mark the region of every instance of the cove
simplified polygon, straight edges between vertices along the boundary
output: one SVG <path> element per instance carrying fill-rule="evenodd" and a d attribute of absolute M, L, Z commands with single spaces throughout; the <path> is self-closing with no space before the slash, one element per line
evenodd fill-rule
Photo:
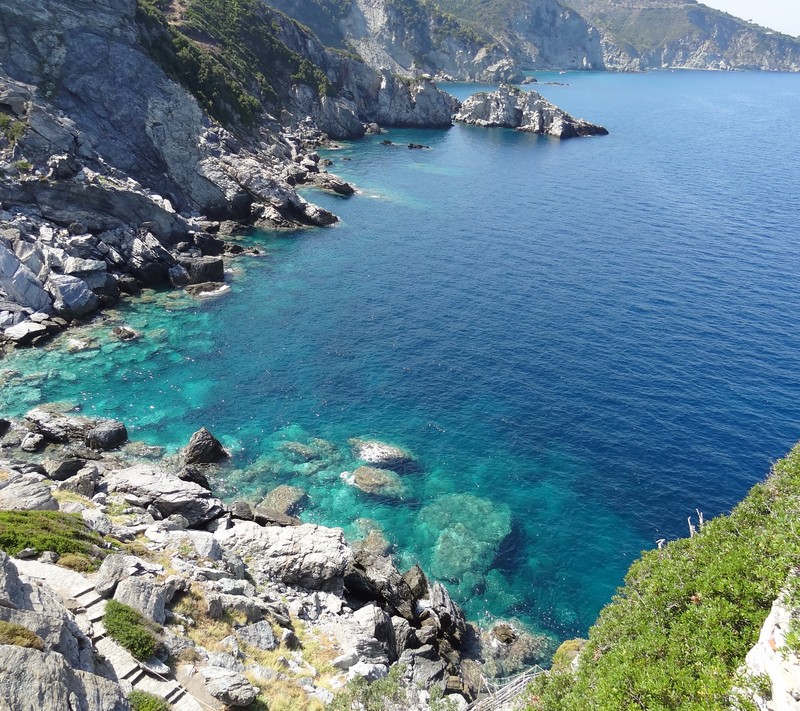
<path fill-rule="evenodd" d="M 69 332 L 44 350 L 17 352 L 2 363 L 2 414 L 20 414 L 41 401 L 66 401 L 92 414 L 121 418 L 136 438 L 176 451 L 201 424 L 212 430 L 236 455 L 221 485 L 226 496 L 257 498 L 278 484 L 294 484 L 310 493 L 304 520 L 343 526 L 355 538 L 377 525 L 394 546 L 401 567 L 417 562 L 445 582 L 471 617 L 513 617 L 560 638 L 585 633 L 639 551 L 687 532 L 686 519 L 698 509 L 708 517 L 729 509 L 798 438 L 800 354 L 797 233 L 794 198 L 800 191 L 796 137 L 788 129 L 800 109 L 800 77 L 786 74 L 668 72 L 636 75 L 575 73 L 538 77 L 570 84 L 537 88 L 566 111 L 609 127 L 610 136 L 561 142 L 511 131 L 458 126 L 446 131 L 396 130 L 330 151 L 333 172 L 357 184 L 361 194 L 347 200 L 315 192 L 307 196 L 342 217 L 337 227 L 292 234 L 254 233 L 245 238 L 262 256 L 229 260 L 230 293 L 200 302 L 176 291 L 153 293 L 124 304 L 107 319 Z M 340 476 L 359 465 L 348 442 L 354 436 L 391 442 L 412 451 L 419 466 L 400 473 L 401 489 L 386 496 L 362 493 Z M 119 343 L 110 332 L 123 322 L 143 334 L 136 342 Z M 315 455 L 308 460 L 289 444 L 300 441 Z M 462 97 L 476 87 L 456 86 Z M 408 150 L 413 141 L 430 149 Z"/>

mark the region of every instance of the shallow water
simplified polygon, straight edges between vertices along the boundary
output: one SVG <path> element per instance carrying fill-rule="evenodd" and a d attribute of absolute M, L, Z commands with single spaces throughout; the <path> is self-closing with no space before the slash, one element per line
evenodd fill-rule
<path fill-rule="evenodd" d="M 253 234 L 263 256 L 229 259 L 231 293 L 202 301 L 167 292 L 126 304 L 108 320 L 69 334 L 45 351 L 25 351 L 3 363 L 2 412 L 17 415 L 40 401 L 68 401 L 88 412 L 125 419 L 132 436 L 175 449 L 204 424 L 237 453 L 223 486 L 225 494 L 258 497 L 280 482 L 302 486 L 311 497 L 303 519 L 342 526 L 355 538 L 377 521 L 405 566 L 417 561 L 445 581 L 472 616 L 512 616 L 561 637 L 585 632 L 640 550 L 687 532 L 686 518 L 700 508 L 708 517 L 729 509 L 798 438 L 800 350 L 796 195 L 800 192 L 796 136 L 787 131 L 800 110 L 800 75 L 689 72 L 684 73 L 539 75 L 570 85 L 535 87 L 563 108 L 609 128 L 610 136 L 561 142 L 500 129 L 457 126 L 448 131 L 393 130 L 387 137 L 399 144 L 424 143 L 430 150 L 382 146 L 378 136 L 330 152 L 334 171 L 359 185 L 360 194 L 348 200 L 313 192 L 308 195 L 343 218 L 337 227 L 294 234 Z M 348 439 L 375 438 L 401 445 L 414 453 L 419 466 L 401 473 L 402 490 L 383 497 L 360 492 L 340 476 L 358 466 Z M 121 321 L 143 333 L 135 343 L 117 343 L 109 333 Z M 68 340 L 95 339 L 90 350 L 68 352 Z M 285 448 L 287 441 L 309 444 L 304 456 Z M 451 89 L 462 96 L 475 88 L 457 84 Z"/>

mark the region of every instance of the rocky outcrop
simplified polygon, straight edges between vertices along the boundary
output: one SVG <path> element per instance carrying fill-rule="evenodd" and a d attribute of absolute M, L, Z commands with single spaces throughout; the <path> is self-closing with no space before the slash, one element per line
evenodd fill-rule
<path fill-rule="evenodd" d="M 501 86 L 497 91 L 490 93 L 482 92 L 469 97 L 455 116 L 455 121 L 486 127 L 504 127 L 551 136 L 561 139 L 581 136 L 604 135 L 608 133 L 606 129 L 581 119 L 576 119 L 549 102 L 534 91 L 526 92 L 513 87 Z"/>
<path fill-rule="evenodd" d="M 221 545 L 243 558 L 249 558 L 258 562 L 250 568 L 255 580 L 272 581 L 277 580 L 314 590 L 341 591 L 343 586 L 343 577 L 350 554 L 341 529 L 331 529 L 307 524 L 300 526 L 273 528 L 264 528 L 254 522 L 240 522 L 231 528 L 217 533 L 217 538 Z"/>
<path fill-rule="evenodd" d="M 125 695 L 119 683 L 89 673 L 74 669 L 61 655 L 53 652 L 45 653 L 32 649 L 8 645 L 0 645 L 0 687 L 6 707 L 18 711 L 40 711 L 44 709 L 80 709 L 84 711 L 126 711 L 130 708 Z"/>
<path fill-rule="evenodd" d="M 192 464 L 213 463 L 226 458 L 229 456 L 220 443 L 204 426 L 192 435 L 183 455 L 186 464 Z"/>
<path fill-rule="evenodd" d="M 775 601 L 763 625 L 757 642 L 747 654 L 742 672 L 742 677 L 749 688 L 738 690 L 753 701 L 760 711 L 796 711 L 800 706 L 798 696 L 800 681 L 800 661 L 797 654 L 787 642 L 787 637 L 797 623 L 798 610 L 792 605 L 790 589 L 797 585 L 796 573 L 791 576 L 789 585 Z M 747 679 L 755 680 L 752 684 L 747 684 Z M 766 689 L 764 682 L 758 679 L 767 679 Z"/>
<path fill-rule="evenodd" d="M 57 595 L 45 586 L 40 586 L 20 575 L 6 553 L 0 552 L 0 621 L 24 627 L 34 633 L 39 641 L 36 648 L 11 644 L 0 644 L 0 686 L 2 702 L 10 709 L 25 711 L 39 711 L 43 709 L 81 709 L 87 711 L 123 711 L 129 708 L 123 691 L 106 666 L 97 662 L 91 642 L 78 626 Z"/>

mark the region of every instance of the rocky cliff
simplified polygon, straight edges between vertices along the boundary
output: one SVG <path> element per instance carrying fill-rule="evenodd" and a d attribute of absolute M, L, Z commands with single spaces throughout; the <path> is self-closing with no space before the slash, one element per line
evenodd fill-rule
<path fill-rule="evenodd" d="M 0 0 L 0 229 L 0 326 L 14 343 L 33 343 L 140 285 L 198 283 L 209 275 L 195 260 L 214 257 L 219 261 L 213 281 L 221 281 L 223 245 L 206 231 L 219 228 L 207 218 L 270 227 L 332 224 L 336 217 L 301 198 L 292 186 L 308 181 L 347 195 L 353 189 L 324 172 L 314 151 L 327 134 L 335 138 L 363 136 L 365 122 L 405 126 L 449 126 L 455 103 L 429 81 L 403 81 L 388 72 L 378 73 L 357 59 L 327 50 L 306 28 L 256 1 L 202 0 L 179 5 L 131 0 L 32 2 L 23 6 L 11 0 Z"/>
<path fill-rule="evenodd" d="M 605 67 L 610 69 L 637 70 L 683 67 L 697 69 L 748 69 L 782 71 L 800 71 L 800 41 L 740 19 L 691 0 L 570 0 L 566 4 L 578 11 L 601 31 Z"/>
<path fill-rule="evenodd" d="M 277 7 L 311 26 L 318 35 L 337 46 L 357 51 L 369 65 L 410 76 L 426 73 L 446 75 L 459 79 L 493 81 L 518 81 L 520 69 L 595 69 L 640 70 L 679 67 L 702 69 L 750 69 L 799 71 L 800 41 L 689 0 L 495 0 L 488 2 L 473 0 L 341 0 L 274 0 Z"/>

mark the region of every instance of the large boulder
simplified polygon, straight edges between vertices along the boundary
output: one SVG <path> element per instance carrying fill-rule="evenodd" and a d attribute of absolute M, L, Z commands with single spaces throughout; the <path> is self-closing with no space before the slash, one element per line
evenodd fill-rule
<path fill-rule="evenodd" d="M 118 683 L 92 673 L 73 669 L 62 655 L 56 652 L 42 652 L 35 649 L 11 645 L 0 645 L 0 685 L 3 707 L 15 711 L 42 711 L 46 709 L 56 709 L 88 711 L 128 711 L 129 705 L 122 688 Z"/>
<path fill-rule="evenodd" d="M 97 309 L 100 303 L 99 299 L 84 281 L 74 276 L 66 275 L 51 274 L 47 280 L 46 287 L 53 297 L 55 310 L 58 314 L 69 318 L 82 317 Z"/>
<path fill-rule="evenodd" d="M 222 258 L 210 256 L 202 256 L 193 258 L 185 257 L 178 259 L 178 264 L 185 269 L 189 277 L 189 283 L 196 284 L 207 282 L 224 282 L 224 264 Z"/>
<path fill-rule="evenodd" d="M 0 240 L 0 291 L 4 292 L 12 303 L 37 311 L 50 312 L 52 308 L 52 299 L 34 273 L 25 265 L 21 261 L 4 240 Z"/>
<path fill-rule="evenodd" d="M 320 527 L 308 524 L 297 526 L 263 528 L 255 522 L 241 521 L 229 529 L 217 531 L 215 535 L 223 549 L 236 554 L 248 562 L 248 570 L 256 582 L 279 581 L 311 589 L 338 592 L 342 590 L 344 573 L 351 554 L 341 529 Z"/>
<path fill-rule="evenodd" d="M 266 651 L 274 650 L 278 645 L 269 621 L 263 620 L 243 627 L 236 630 L 236 636 L 243 642 L 251 647 Z"/>
<path fill-rule="evenodd" d="M 348 593 L 358 598 L 368 600 L 377 600 L 386 605 L 392 613 L 411 621 L 416 620 L 414 592 L 394 565 L 389 557 L 376 554 L 369 549 L 361 548 L 355 552 L 348 565 L 345 577 L 345 587 Z"/>
<path fill-rule="evenodd" d="M 403 469 L 414 463 L 414 457 L 410 452 L 398 446 L 375 440 L 366 440 L 358 438 L 352 438 L 349 442 L 356 457 L 366 463 L 387 469 Z"/>
<path fill-rule="evenodd" d="M 214 463 L 226 458 L 229 456 L 218 440 L 204 427 L 193 434 L 188 444 L 184 450 L 184 460 L 186 464 Z"/>
<path fill-rule="evenodd" d="M 259 508 L 278 512 L 285 515 L 290 516 L 297 514 L 300 510 L 307 497 L 306 493 L 302 488 L 285 485 L 280 485 L 269 492 L 265 498 L 258 505 Z"/>
<path fill-rule="evenodd" d="M 93 428 L 98 420 L 78 415 L 67 415 L 52 406 L 43 405 L 31 410 L 24 416 L 26 421 L 49 442 L 58 443 L 82 443 L 86 432 Z"/>
<path fill-rule="evenodd" d="M 147 618 L 159 624 L 165 624 L 165 608 L 166 598 L 164 585 L 149 576 L 134 576 L 120 580 L 114 593 L 115 600 L 138 611 Z"/>
<path fill-rule="evenodd" d="M 102 420 L 94 427 L 87 432 L 85 438 L 85 443 L 87 447 L 97 450 L 108 450 L 116 448 L 128 440 L 128 434 L 124 423 L 116 420 Z"/>
<path fill-rule="evenodd" d="M 255 700 L 258 692 L 257 688 L 248 682 L 246 678 L 237 672 L 220 667 L 210 666 L 199 669 L 205 683 L 205 687 L 209 694 L 223 703 L 232 706 L 238 707 L 247 706 Z"/>
<path fill-rule="evenodd" d="M 351 482 L 353 486 L 368 494 L 390 496 L 396 496 L 403 492 L 403 487 L 396 473 L 392 471 L 369 466 L 360 466 L 350 475 L 343 475 L 346 481 Z"/>
<path fill-rule="evenodd" d="M 6 481 L 0 481 L 0 510 L 58 510 L 58 504 L 52 495 L 50 487 L 43 483 L 41 475 L 34 475 L 13 474 Z"/>
<path fill-rule="evenodd" d="M 129 503 L 147 508 L 151 506 L 164 518 L 174 514 L 179 514 L 187 520 L 190 526 L 196 526 L 211 521 L 224 513 L 224 506 L 220 500 L 211 496 L 210 492 L 201 486 L 192 482 L 182 480 L 176 476 L 151 465 L 138 465 L 113 471 L 105 475 L 104 482 L 108 492 L 120 492 Z"/>

